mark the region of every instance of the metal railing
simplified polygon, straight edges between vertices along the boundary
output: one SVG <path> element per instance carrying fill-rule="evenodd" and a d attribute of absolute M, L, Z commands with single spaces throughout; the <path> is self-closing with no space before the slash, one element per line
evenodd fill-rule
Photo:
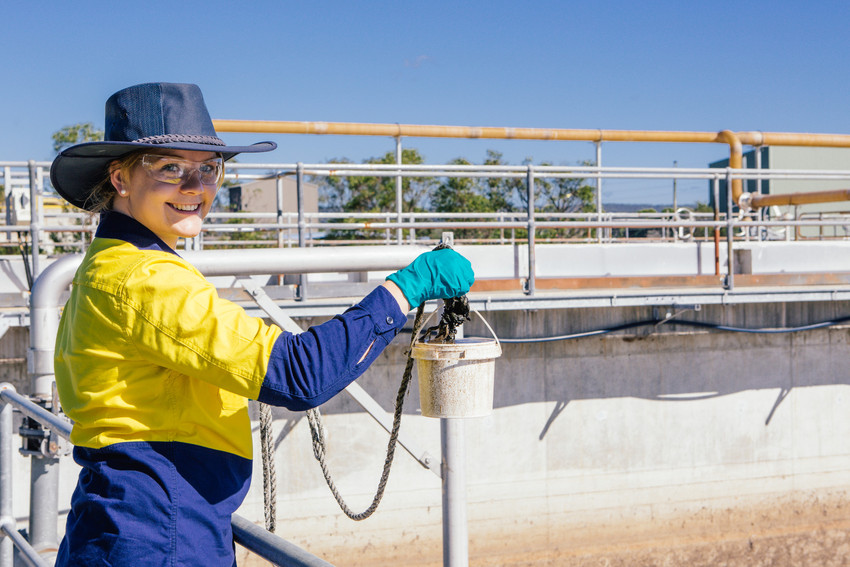
<path fill-rule="evenodd" d="M 776 215 L 761 209 L 730 215 L 720 211 L 720 183 L 730 187 L 732 181 L 805 180 L 815 182 L 842 180 L 850 183 L 850 171 L 812 170 L 645 168 L 525 165 L 515 166 L 376 164 L 313 164 L 291 163 L 247 164 L 237 163 L 228 165 L 227 180 L 242 183 L 256 180 L 294 178 L 299 199 L 296 210 L 284 211 L 279 187 L 274 211 L 230 212 L 211 212 L 200 236 L 180 243 L 187 249 L 247 247 L 281 247 L 379 243 L 384 244 L 427 243 L 436 241 L 438 231 L 455 231 L 457 242 L 464 242 L 463 229 L 476 230 L 485 235 L 469 239 L 475 242 L 504 243 L 522 241 L 529 247 L 529 257 L 534 259 L 534 244 L 544 241 L 615 243 L 627 241 L 690 240 L 697 233 L 706 239 L 726 233 L 727 241 L 776 238 L 779 233 L 798 239 L 803 228 L 841 239 L 850 218 L 840 213 L 820 216 Z M 385 178 L 426 178 L 515 179 L 524 186 L 525 210 L 487 213 L 385 211 L 374 213 L 354 213 L 306 211 L 303 194 L 306 179 L 361 175 Z M 84 250 L 98 224 L 93 216 L 61 206 L 61 200 L 45 190 L 49 162 L 0 162 L 4 185 L 8 187 L 30 180 L 27 214 L 5 215 L 19 224 L 0 225 L 0 247 L 5 236 L 10 250 L 25 250 L 34 275 L 39 274 L 41 255 Z M 648 213 L 622 213 L 602 211 L 602 179 L 623 182 L 702 180 L 712 190 L 715 211 L 699 213 L 686 209 Z M 536 201 L 540 182 L 560 179 L 580 179 L 596 182 L 597 211 L 586 213 L 541 211 Z M 728 190 L 726 210 L 736 211 Z M 549 240 L 540 236 L 547 232 L 553 235 Z M 535 274 L 533 259 L 528 273 Z M 240 239 L 248 233 L 250 240 Z"/>
<path fill-rule="evenodd" d="M 4 537 L 0 541 L 0 567 L 14 567 L 13 547 L 17 548 L 20 559 L 32 567 L 48 567 L 50 564 L 17 529 L 17 523 L 13 514 L 13 486 L 12 482 L 14 429 L 13 410 L 15 409 L 44 426 L 51 436 L 55 435 L 69 441 L 72 427 L 71 421 L 54 414 L 17 392 L 9 383 L 0 384 L 0 468 L 0 531 Z M 269 532 L 238 515 L 233 515 L 232 522 L 234 540 L 243 547 L 274 564 L 296 567 L 332 567 L 329 563 Z"/>

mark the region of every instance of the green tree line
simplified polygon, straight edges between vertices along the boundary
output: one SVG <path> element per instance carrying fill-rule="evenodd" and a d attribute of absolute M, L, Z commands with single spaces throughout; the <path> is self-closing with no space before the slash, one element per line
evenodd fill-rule
<path fill-rule="evenodd" d="M 433 218 L 440 218 L 440 213 L 488 213 L 492 215 L 527 211 L 528 198 L 525 178 L 436 176 L 432 177 L 402 177 L 402 212 L 434 213 Z M 397 210 L 396 201 L 396 178 L 364 174 L 349 176 L 333 175 L 311 179 L 319 186 L 320 209 L 327 212 L 377 213 Z M 567 213 L 580 212 L 595 212 L 595 188 L 582 178 L 535 178 L 535 210 L 539 212 Z M 360 239 L 381 238 L 382 231 L 364 229 L 360 230 L 331 230 L 326 234 L 327 239 Z M 499 229 L 462 228 L 453 231 L 457 239 L 490 239 L 499 237 Z M 574 237 L 582 231 L 559 229 L 546 229 L 538 232 L 540 238 Z M 410 148 L 402 151 L 402 164 L 424 164 L 424 159 L 417 149 Z M 509 165 L 498 151 L 488 150 L 482 165 L 491 166 Z M 397 164 L 395 152 L 388 152 L 382 156 L 363 160 L 364 164 Z M 417 237 L 436 238 L 440 231 L 417 230 Z M 475 165 L 461 156 L 451 161 L 448 165 Z M 346 158 L 329 160 L 333 163 L 353 163 Z M 452 219 L 459 222 L 481 220 L 471 217 Z M 522 165 L 532 164 L 532 158 L 526 158 Z M 359 219 L 348 219 L 342 222 L 356 223 Z M 518 230 L 516 236 L 522 237 L 525 230 Z M 593 165 L 590 161 L 578 165 Z M 553 165 L 545 162 L 539 165 Z"/>

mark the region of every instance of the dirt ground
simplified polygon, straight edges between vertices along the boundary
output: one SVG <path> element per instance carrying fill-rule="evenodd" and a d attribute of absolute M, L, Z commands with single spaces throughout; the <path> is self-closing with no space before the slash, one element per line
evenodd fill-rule
<path fill-rule="evenodd" d="M 708 510 L 640 525 L 576 526 L 545 526 L 516 533 L 479 533 L 470 525 L 469 567 L 757 567 L 825 567 L 850 566 L 850 506 L 845 506 L 846 493 L 823 500 L 774 502 L 772 506 L 732 510 Z M 415 538 L 395 545 L 379 547 L 368 543 L 341 548 L 309 549 L 336 567 L 442 567 L 442 542 Z M 239 548 L 239 567 L 261 567 L 269 563 Z"/>

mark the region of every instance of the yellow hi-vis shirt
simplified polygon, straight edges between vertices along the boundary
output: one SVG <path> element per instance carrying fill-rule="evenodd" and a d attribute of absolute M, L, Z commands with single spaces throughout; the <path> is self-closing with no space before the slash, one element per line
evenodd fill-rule
<path fill-rule="evenodd" d="M 407 320 L 387 290 L 379 287 L 347 312 L 296 336 L 247 315 L 241 307 L 218 296 L 214 287 L 193 267 L 137 222 L 116 212 L 106 216 L 75 277 L 70 297 L 63 312 L 56 344 L 56 380 L 63 411 L 75 422 L 71 438 L 74 445 L 96 448 L 129 441 L 179 441 L 252 458 L 247 398 L 300 410 L 320 405 L 364 372 Z"/>

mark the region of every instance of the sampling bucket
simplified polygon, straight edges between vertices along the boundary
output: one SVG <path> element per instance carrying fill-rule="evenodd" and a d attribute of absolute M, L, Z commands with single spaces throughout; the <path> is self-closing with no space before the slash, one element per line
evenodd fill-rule
<path fill-rule="evenodd" d="M 461 418 L 486 416 L 492 413 L 494 390 L 495 359 L 501 355 L 501 347 L 493 332 L 494 338 L 461 338 L 452 343 L 415 343 L 412 348 L 412 356 L 417 362 L 421 412 L 423 416 L 441 418 Z M 492 329 L 482 317 L 491 333 Z"/>

